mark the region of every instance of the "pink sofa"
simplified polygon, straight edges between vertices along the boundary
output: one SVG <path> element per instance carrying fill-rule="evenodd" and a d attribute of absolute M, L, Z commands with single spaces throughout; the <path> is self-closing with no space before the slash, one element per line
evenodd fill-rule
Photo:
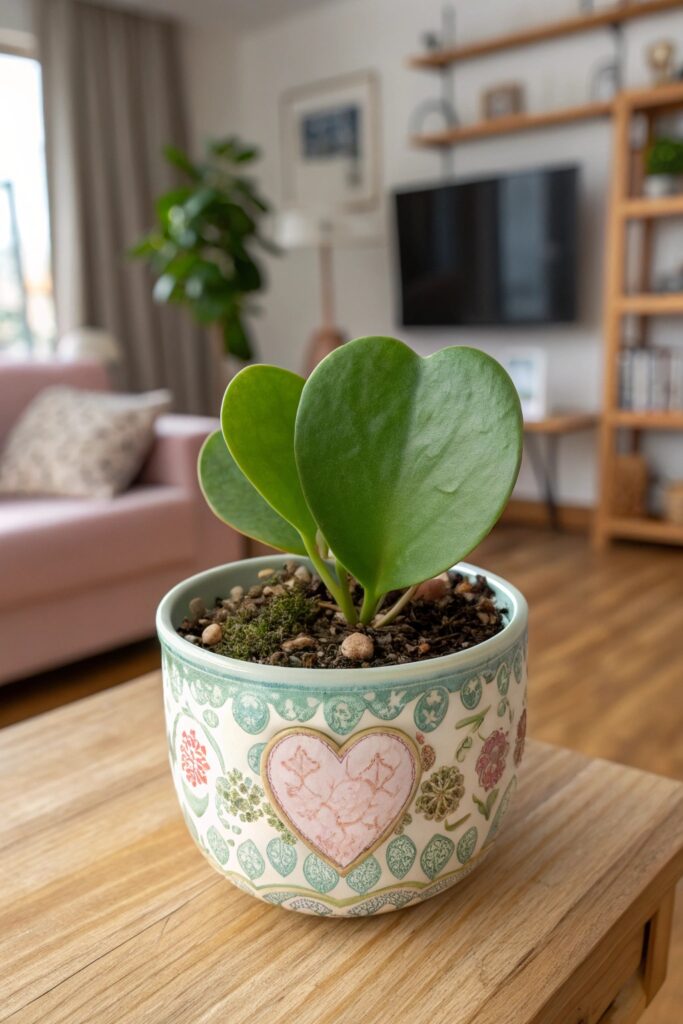
<path fill-rule="evenodd" d="M 166 414 L 157 421 L 155 443 L 138 481 L 130 490 L 110 500 L 0 496 L 0 684 L 152 635 L 156 605 L 167 589 L 185 577 L 210 566 L 244 557 L 245 539 L 218 521 L 208 510 L 197 484 L 196 461 L 201 442 L 216 425 L 214 419 Z M 0 447 L 13 422 L 30 399 L 45 386 L 58 383 L 98 390 L 108 388 L 106 373 L 99 363 L 22 363 L 0 362 Z"/>

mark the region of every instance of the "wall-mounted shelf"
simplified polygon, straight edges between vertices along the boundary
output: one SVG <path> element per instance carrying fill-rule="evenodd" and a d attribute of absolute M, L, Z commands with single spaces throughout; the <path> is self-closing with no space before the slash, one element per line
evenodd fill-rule
<path fill-rule="evenodd" d="M 415 146 L 440 148 L 478 139 L 561 125 L 574 122 L 611 116 L 613 106 L 612 102 L 594 102 L 568 108 L 536 114 L 519 114 L 452 128 L 443 131 L 412 136 L 412 141 Z"/>
<path fill-rule="evenodd" d="M 621 24 L 640 18 L 671 11 L 681 6 L 680 0 L 650 0 L 650 2 L 635 2 L 593 13 L 569 18 L 472 43 L 414 56 L 409 59 L 410 67 L 431 70 L 439 70 L 454 63 L 462 62 L 502 51 L 541 43 L 555 39 Z"/>

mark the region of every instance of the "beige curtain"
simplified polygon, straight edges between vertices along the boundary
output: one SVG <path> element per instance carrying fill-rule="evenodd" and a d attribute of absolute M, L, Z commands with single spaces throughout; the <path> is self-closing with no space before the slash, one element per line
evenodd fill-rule
<path fill-rule="evenodd" d="M 59 332 L 83 325 L 106 327 L 118 337 L 125 351 L 124 384 L 135 390 L 166 386 L 174 392 L 176 409 L 193 412 L 211 411 L 213 360 L 205 334 L 193 324 L 186 309 L 158 306 L 152 300 L 152 279 L 148 269 L 127 259 L 127 250 L 152 226 L 155 197 L 178 183 L 174 171 L 163 161 L 162 150 L 165 144 L 187 146 L 176 26 L 173 21 L 112 10 L 73 0 L 35 0 L 43 79 L 47 159 L 56 304 Z"/>

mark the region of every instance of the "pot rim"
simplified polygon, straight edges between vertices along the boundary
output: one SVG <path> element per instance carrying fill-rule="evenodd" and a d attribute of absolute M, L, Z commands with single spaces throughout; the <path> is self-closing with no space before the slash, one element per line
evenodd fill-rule
<path fill-rule="evenodd" d="M 156 628 L 161 644 L 172 651 L 174 656 L 206 672 L 219 676 L 237 676 L 244 680 L 314 689 L 363 688 L 375 684 L 390 684 L 426 681 L 481 665 L 507 651 L 526 631 L 528 612 L 527 602 L 520 591 L 503 578 L 468 562 L 460 562 L 452 568 L 472 576 L 484 574 L 499 598 L 503 598 L 508 610 L 509 620 L 500 633 L 471 648 L 435 658 L 400 664 L 351 669 L 343 668 L 307 669 L 269 665 L 235 659 L 209 651 L 191 644 L 178 634 L 173 624 L 174 612 L 179 601 L 188 601 L 192 590 L 201 592 L 216 586 L 210 581 L 221 579 L 222 587 L 212 592 L 217 593 L 225 587 L 225 576 L 235 572 L 255 571 L 292 559 L 307 564 L 306 559 L 290 554 L 276 554 L 240 560 L 200 572 L 179 582 L 162 599 L 156 612 Z"/>

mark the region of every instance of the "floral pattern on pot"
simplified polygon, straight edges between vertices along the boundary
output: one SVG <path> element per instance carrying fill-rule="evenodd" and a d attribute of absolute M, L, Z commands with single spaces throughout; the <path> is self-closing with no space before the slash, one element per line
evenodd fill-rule
<path fill-rule="evenodd" d="M 494 639 L 461 655 L 386 669 L 321 671 L 238 664 L 189 645 L 167 625 L 160 629 L 163 652 L 164 698 L 173 779 L 190 835 L 212 866 L 239 888 L 273 905 L 319 916 L 362 916 L 393 911 L 431 897 L 457 883 L 478 866 L 498 834 L 512 802 L 526 734 L 526 617 L 523 599 L 493 577 L 494 588 L 517 609 L 508 627 Z M 176 620 L 191 595 L 226 593 L 233 584 L 248 585 L 259 569 L 278 560 L 272 557 L 221 569 L 222 576 L 179 585 L 180 596 L 170 598 Z M 276 768 L 277 786 L 269 778 L 268 767 Z M 277 745 L 291 736 L 292 749 Z M 307 759 L 320 765 L 313 773 Z M 274 751 L 283 754 L 277 767 Z"/>

